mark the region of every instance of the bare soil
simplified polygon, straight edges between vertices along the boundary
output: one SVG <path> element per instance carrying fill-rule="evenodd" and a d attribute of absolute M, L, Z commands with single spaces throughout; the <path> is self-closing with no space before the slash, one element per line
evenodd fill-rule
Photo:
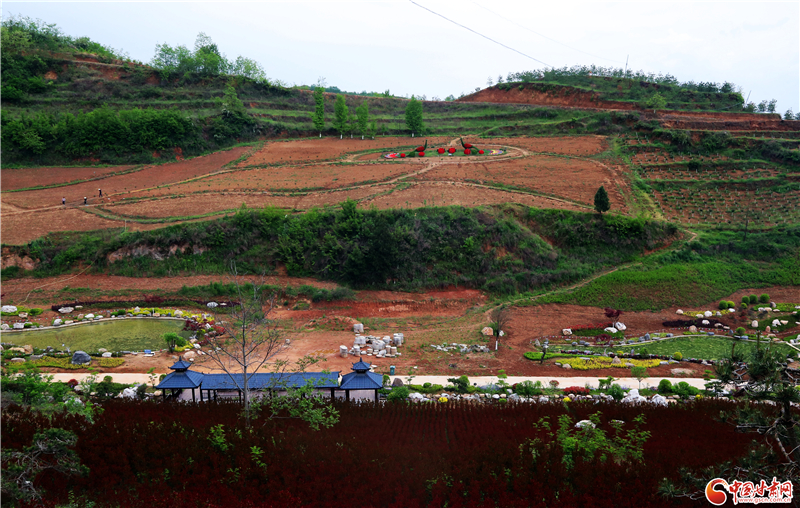
<path fill-rule="evenodd" d="M 450 138 L 439 137 L 421 138 L 397 137 L 388 137 L 371 140 L 362 140 L 358 138 L 351 138 L 340 139 L 328 137 L 285 141 L 269 141 L 265 146 L 239 165 L 239 167 L 258 165 L 305 161 L 320 161 L 333 159 L 341 157 L 350 152 L 383 148 L 390 150 L 404 146 L 413 146 L 422 145 L 427 138 L 429 146 L 449 142 Z"/>
<path fill-rule="evenodd" d="M 0 174 L 0 186 L 3 191 L 34 187 L 46 184 L 51 185 L 102 177 L 129 170 L 137 166 L 128 165 L 126 166 L 92 167 L 51 167 L 29 168 L 4 168 Z"/>

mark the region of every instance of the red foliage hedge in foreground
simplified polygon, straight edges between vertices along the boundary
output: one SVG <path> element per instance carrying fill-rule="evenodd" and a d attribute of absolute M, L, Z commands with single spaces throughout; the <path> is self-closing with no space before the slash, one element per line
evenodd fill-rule
<path fill-rule="evenodd" d="M 69 492 L 95 500 L 99 506 L 170 508 L 205 506 L 274 507 L 364 506 L 415 507 L 431 506 L 470 507 L 572 506 L 607 507 L 675 506 L 674 500 L 661 499 L 656 492 L 659 481 L 665 477 L 676 479 L 679 466 L 700 468 L 744 455 L 753 436 L 734 433 L 733 428 L 714 419 L 723 409 L 730 409 L 730 402 L 706 400 L 671 407 L 634 407 L 618 404 L 510 404 L 506 406 L 443 404 L 338 405 L 341 421 L 332 428 L 313 431 L 301 422 L 289 420 L 256 420 L 250 433 L 244 429 L 236 403 L 178 404 L 110 401 L 92 426 L 68 415 L 56 415 L 50 423 L 45 417 L 16 406 L 5 408 L 2 420 L 2 449 L 18 449 L 30 444 L 36 429 L 52 426 L 74 431 L 78 436 L 77 453 L 91 472 L 87 478 L 67 478 L 55 473 L 44 473 L 39 480 L 48 492 L 45 506 L 66 502 Z M 645 465 L 618 466 L 611 462 L 577 462 L 571 471 L 562 464 L 560 452 L 547 449 L 536 459 L 519 448 L 530 437 L 548 438 L 533 425 L 546 415 L 555 427 L 559 416 L 568 411 L 575 422 L 601 410 L 604 429 L 612 418 L 630 422 L 640 413 L 647 415 L 644 429 L 653 433 L 645 446 Z M 226 450 L 209 440 L 212 426 L 224 425 Z M 258 447 L 264 453 L 254 455 L 251 447 Z"/>

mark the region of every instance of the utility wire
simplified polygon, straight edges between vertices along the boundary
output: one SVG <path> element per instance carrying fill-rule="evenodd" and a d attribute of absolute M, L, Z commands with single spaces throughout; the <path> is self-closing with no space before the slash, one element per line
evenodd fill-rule
<path fill-rule="evenodd" d="M 568 48 L 588 55 L 593 57 L 618 63 L 623 63 L 620 61 L 606 58 L 596 55 L 587 52 L 570 46 L 559 41 L 546 36 L 542 34 L 530 29 L 483 6 L 474 1 L 472 1 L 473 4 L 505 20 L 521 28 L 537 35 Z"/>
<path fill-rule="evenodd" d="M 408 0 L 413 4 L 456 25 L 484 38 L 501 46 L 542 64 L 546 66 L 551 67 L 550 65 L 542 61 L 532 57 L 520 51 L 495 40 L 453 20 L 449 18 L 417 3 L 413 0 Z"/>

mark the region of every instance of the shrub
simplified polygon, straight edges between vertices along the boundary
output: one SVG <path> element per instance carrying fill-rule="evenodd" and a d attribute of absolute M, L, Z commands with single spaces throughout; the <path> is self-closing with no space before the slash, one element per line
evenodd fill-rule
<path fill-rule="evenodd" d="M 738 335 L 745 335 L 746 333 L 746 329 L 743 327 L 738 327 L 737 329 L 736 327 L 735 334 Z"/>
<path fill-rule="evenodd" d="M 677 395 L 683 398 L 693 397 L 700 394 L 700 390 L 690 385 L 686 381 L 682 381 L 673 386 L 673 392 Z"/>
<path fill-rule="evenodd" d="M 608 391 L 608 395 L 612 397 L 615 401 L 619 401 L 623 399 L 625 394 L 621 386 L 617 384 L 612 384 Z"/>
<path fill-rule="evenodd" d="M 682 360 L 682 356 L 683 357 L 681 352 L 675 352 L 673 355 L 673 357 L 674 359 L 679 361 Z"/>
<path fill-rule="evenodd" d="M 749 297 L 745 295 L 746 296 L 742 296 L 741 302 L 746 305 L 749 304 Z"/>
<path fill-rule="evenodd" d="M 748 299 L 750 304 L 756 304 L 758 301 L 758 297 L 755 295 L 750 295 Z"/>
<path fill-rule="evenodd" d="M 731 309 L 735 308 L 735 303 L 732 301 L 728 301 L 727 304 L 728 304 L 728 308 Z"/>
<path fill-rule="evenodd" d="M 724 310 L 728 308 L 728 302 L 726 301 L 720 301 L 718 305 L 718 307 L 720 310 Z"/>
<path fill-rule="evenodd" d="M 663 394 L 671 394 L 673 391 L 673 387 L 671 382 L 667 379 L 662 379 L 659 384 L 658 387 L 658 393 Z"/>
<path fill-rule="evenodd" d="M 747 309 L 748 305 L 747 303 L 743 302 L 740 304 L 740 308 L 743 309 Z"/>
<path fill-rule="evenodd" d="M 125 360 L 121 358 L 99 358 L 99 366 L 102 368 L 112 368 L 117 367 L 123 364 Z"/>
<path fill-rule="evenodd" d="M 761 294 L 759 298 L 759 302 L 762 303 L 768 303 L 770 299 L 768 294 Z"/>
<path fill-rule="evenodd" d="M 565 395 L 590 395 L 590 390 L 584 387 L 572 386 L 573 387 L 568 387 L 563 390 Z"/>
<path fill-rule="evenodd" d="M 470 386 L 468 378 L 466 375 L 463 375 L 458 378 L 449 378 L 446 380 L 454 385 L 455 389 L 458 393 L 468 393 Z"/>
<path fill-rule="evenodd" d="M 535 383 L 528 380 L 515 384 L 513 388 L 515 393 L 521 396 L 529 397 L 543 394 L 543 386 L 540 380 Z"/>
<path fill-rule="evenodd" d="M 387 400 L 394 402 L 406 400 L 410 393 L 410 389 L 406 386 L 401 386 L 397 387 L 394 387 L 391 391 L 387 397 Z"/>

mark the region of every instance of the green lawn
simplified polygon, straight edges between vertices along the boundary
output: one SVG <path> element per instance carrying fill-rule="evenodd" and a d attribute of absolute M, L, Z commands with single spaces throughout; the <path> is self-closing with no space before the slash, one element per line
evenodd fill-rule
<path fill-rule="evenodd" d="M 677 337 L 639 346 L 630 345 L 622 346 L 617 345 L 610 347 L 609 351 L 621 351 L 628 353 L 633 349 L 637 354 L 644 348 L 648 354 L 672 355 L 676 352 L 680 352 L 684 358 L 696 358 L 710 360 L 722 359 L 730 356 L 732 345 L 736 342 L 736 350 L 747 355 L 756 349 L 756 343 L 750 342 L 734 341 L 730 339 L 718 337 L 711 337 L 693 336 L 691 337 Z M 773 344 L 781 351 L 787 354 L 796 351 L 787 345 L 781 344 Z M 763 341 L 762 348 L 767 344 Z M 592 348 L 601 350 L 604 348 Z"/>
<path fill-rule="evenodd" d="M 166 345 L 162 337 L 165 332 L 176 332 L 187 338 L 189 332 L 182 332 L 185 322 L 178 320 L 156 319 L 128 319 L 101 322 L 48 330 L 33 330 L 17 333 L 3 333 L 2 341 L 20 346 L 27 345 L 43 349 L 50 346 L 60 350 L 63 343 L 73 351 L 81 350 L 91 352 L 104 348 L 110 351 L 141 351 L 145 349 L 160 349 Z"/>

